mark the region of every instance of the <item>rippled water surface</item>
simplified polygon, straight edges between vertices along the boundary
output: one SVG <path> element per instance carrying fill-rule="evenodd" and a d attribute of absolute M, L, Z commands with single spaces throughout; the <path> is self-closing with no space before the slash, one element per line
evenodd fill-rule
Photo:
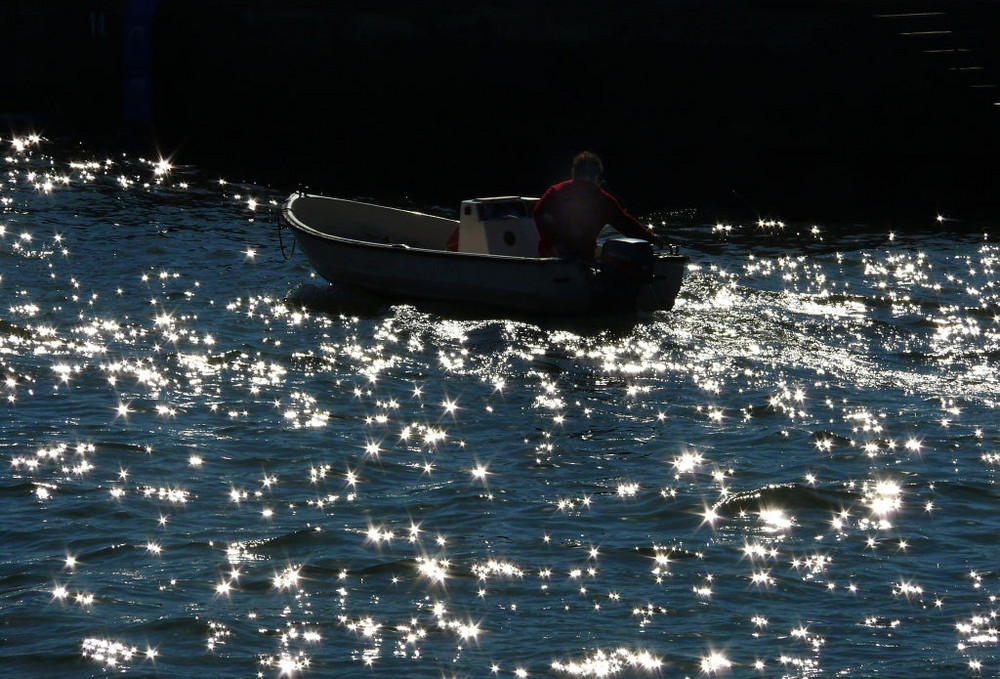
<path fill-rule="evenodd" d="M 0 209 L 0 672 L 5 676 L 405 677 L 974 676 L 1000 673 L 997 624 L 1000 443 L 997 422 L 998 305 L 996 225 L 787 225 L 765 221 L 718 225 L 692 212 L 646 216 L 693 258 L 675 310 L 627 319 L 506 319 L 476 310 L 420 307 L 325 288 L 299 252 L 285 262 L 278 242 L 278 192 L 136 157 L 5 137 Z"/>

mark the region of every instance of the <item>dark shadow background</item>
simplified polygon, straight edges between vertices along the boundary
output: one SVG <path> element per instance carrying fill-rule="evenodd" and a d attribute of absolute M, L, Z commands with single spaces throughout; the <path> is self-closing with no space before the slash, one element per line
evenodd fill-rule
<path fill-rule="evenodd" d="M 809 0 L 793 2 L 738 0 L 411 2 L 212 0 L 78 1 L 9 0 L 0 11 L 0 37 L 8 69 L 0 111 L 12 132 L 33 125 L 49 136 L 132 145 L 217 171 L 228 178 L 347 196 L 363 196 L 449 206 L 470 195 L 540 194 L 548 184 L 565 177 L 572 154 L 587 147 L 605 157 L 610 187 L 634 211 L 696 206 L 724 213 L 767 212 L 789 218 L 929 217 L 939 212 L 964 217 L 996 216 L 1000 198 L 997 175 L 999 107 L 996 4 L 984 1 Z M 149 34 L 135 33 L 145 10 Z"/>

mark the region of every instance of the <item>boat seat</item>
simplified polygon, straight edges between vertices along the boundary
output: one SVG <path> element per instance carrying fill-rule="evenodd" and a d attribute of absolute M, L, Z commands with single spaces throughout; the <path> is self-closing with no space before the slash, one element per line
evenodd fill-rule
<path fill-rule="evenodd" d="M 460 252 L 531 258 L 539 257 L 538 244 L 539 238 L 533 215 L 534 199 L 513 196 L 509 197 L 483 198 L 463 201 L 461 209 L 457 248 Z"/>

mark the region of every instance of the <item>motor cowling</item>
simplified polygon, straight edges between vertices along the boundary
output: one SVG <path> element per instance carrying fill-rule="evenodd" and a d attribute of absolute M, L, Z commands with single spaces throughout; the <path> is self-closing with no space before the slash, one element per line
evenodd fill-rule
<path fill-rule="evenodd" d="M 655 254 L 652 245 L 645 240 L 634 238 L 621 237 L 610 239 L 604 242 L 601 248 L 600 263 L 602 271 L 609 274 L 626 278 L 638 282 L 650 280 L 653 276 Z"/>

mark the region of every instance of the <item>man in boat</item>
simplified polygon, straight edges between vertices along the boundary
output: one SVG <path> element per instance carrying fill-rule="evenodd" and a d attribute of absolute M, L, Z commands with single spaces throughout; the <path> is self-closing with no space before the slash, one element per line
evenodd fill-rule
<path fill-rule="evenodd" d="M 541 257 L 554 256 L 588 259 L 595 258 L 598 236 L 605 225 L 609 225 L 625 236 L 643 239 L 659 247 L 664 245 L 662 240 L 623 209 L 617 199 L 599 186 L 604 164 L 596 154 L 585 150 L 574 158 L 571 179 L 551 186 L 543 195 L 534 210 L 534 217 L 539 235 L 539 253 Z"/>

